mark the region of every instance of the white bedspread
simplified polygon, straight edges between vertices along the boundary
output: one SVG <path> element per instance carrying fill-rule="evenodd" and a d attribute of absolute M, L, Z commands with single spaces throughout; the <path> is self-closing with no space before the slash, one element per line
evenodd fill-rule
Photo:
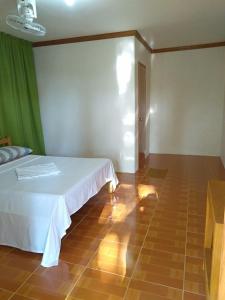
<path fill-rule="evenodd" d="M 47 163 L 49 164 L 33 165 L 26 167 L 24 167 L 16 168 L 16 172 L 17 174 L 18 180 L 26 180 L 35 178 L 42 177 L 57 175 L 61 172 L 54 163 Z"/>
<path fill-rule="evenodd" d="M 71 220 L 70 216 L 78 210 L 110 180 L 115 188 L 118 182 L 111 160 L 106 159 L 53 157 L 30 155 L 20 159 L 0 166 L 0 244 L 16 247 L 25 250 L 43 254 L 41 265 L 47 267 L 57 265 L 61 246 L 61 239 L 65 234 L 67 228 L 71 225 Z M 18 181 L 15 170 L 16 168 L 34 165 L 46 164 L 47 163 L 54 163 L 62 173 L 56 176 L 36 178 L 26 181 Z"/>

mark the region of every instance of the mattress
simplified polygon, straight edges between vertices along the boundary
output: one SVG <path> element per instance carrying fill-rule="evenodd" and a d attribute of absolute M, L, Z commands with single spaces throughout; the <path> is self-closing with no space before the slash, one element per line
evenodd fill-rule
<path fill-rule="evenodd" d="M 109 159 L 87 158 L 78 158 L 30 155 L 0 166 L 0 244 L 11 246 L 24 250 L 43 254 L 41 265 L 45 267 L 57 266 L 59 257 L 62 237 L 66 234 L 66 229 L 70 226 L 71 222 L 70 216 L 77 211 L 108 182 L 112 182 L 114 189 L 118 182 L 112 163 Z M 23 180 L 18 181 L 15 169 L 19 167 L 39 165 L 53 162 L 61 172 L 59 175 Z"/>

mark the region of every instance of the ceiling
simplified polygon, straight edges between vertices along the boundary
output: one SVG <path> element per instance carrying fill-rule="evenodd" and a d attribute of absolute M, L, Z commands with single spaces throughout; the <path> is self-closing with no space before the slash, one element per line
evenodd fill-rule
<path fill-rule="evenodd" d="M 48 34 L 44 37 L 36 37 L 18 32 L 10 29 L 5 23 L 5 17 L 9 14 L 17 14 L 16 4 L 16 0 L 0 0 L 0 30 L 31 41 L 38 41 L 104 33 L 111 32 L 131 30 L 138 30 L 153 49 L 159 48 L 225 41 L 225 0 L 120 0 L 75 0 L 74 5 L 70 7 L 65 4 L 65 0 L 36 0 L 37 4 L 38 22 L 45 26 Z"/>

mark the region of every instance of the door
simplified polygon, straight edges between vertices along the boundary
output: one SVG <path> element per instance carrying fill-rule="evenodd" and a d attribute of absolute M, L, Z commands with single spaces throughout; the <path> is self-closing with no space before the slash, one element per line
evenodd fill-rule
<path fill-rule="evenodd" d="M 139 158 L 139 168 L 141 168 L 144 166 L 145 162 L 146 140 L 146 67 L 142 63 L 138 63 L 138 138 Z"/>

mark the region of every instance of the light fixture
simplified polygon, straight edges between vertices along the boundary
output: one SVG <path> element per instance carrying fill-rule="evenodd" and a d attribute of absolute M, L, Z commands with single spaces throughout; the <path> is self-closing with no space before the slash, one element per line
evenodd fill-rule
<path fill-rule="evenodd" d="M 45 27 L 40 24 L 33 21 L 33 20 L 37 18 L 36 4 L 36 0 L 17 0 L 17 5 L 18 15 L 9 15 L 6 17 L 6 21 L 7 25 L 8 25 L 14 29 L 19 30 L 26 33 L 32 34 L 38 36 L 43 36 L 47 33 Z"/>
<path fill-rule="evenodd" d="M 75 4 L 75 0 L 64 0 L 67 5 L 69 6 L 73 6 Z"/>

